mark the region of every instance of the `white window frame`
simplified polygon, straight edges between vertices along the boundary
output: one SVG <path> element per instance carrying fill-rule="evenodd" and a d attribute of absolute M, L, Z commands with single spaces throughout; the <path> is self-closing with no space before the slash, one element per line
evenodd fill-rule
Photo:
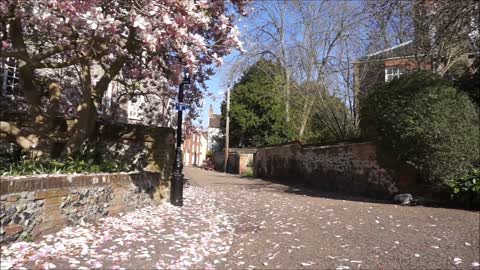
<path fill-rule="evenodd" d="M 138 96 L 137 98 L 136 96 L 136 101 L 130 100 L 128 101 L 127 106 L 127 116 L 129 119 L 136 120 L 142 120 L 143 114 L 142 106 L 145 102 L 145 100 L 144 96 Z"/>
<path fill-rule="evenodd" d="M 110 82 L 106 91 L 103 98 L 103 111 L 105 112 L 109 112 L 112 104 L 113 87 L 114 82 Z"/>
<path fill-rule="evenodd" d="M 2 77 L 2 95 L 11 97 L 15 96 L 15 87 L 19 82 L 19 75 L 17 61 L 15 58 L 10 58 L 10 57 L 5 59 L 5 63 L 3 60 L 1 64 L 2 66 L 2 71 L 3 71 L 1 75 Z M 9 77 L 13 79 L 13 84 L 9 84 L 8 82 Z M 12 66 L 7 63 L 13 59 L 14 64 Z M 8 76 L 10 72 L 14 76 Z M 9 90 L 10 93 L 6 93 L 8 88 Z"/>
<path fill-rule="evenodd" d="M 394 79 L 396 78 L 400 78 L 404 73 L 404 69 L 400 67 L 396 66 L 392 66 L 390 67 L 385 67 L 385 82 L 389 82 Z"/>

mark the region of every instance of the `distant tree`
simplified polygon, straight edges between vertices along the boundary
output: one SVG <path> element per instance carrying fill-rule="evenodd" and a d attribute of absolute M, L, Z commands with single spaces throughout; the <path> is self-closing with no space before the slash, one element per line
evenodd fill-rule
<path fill-rule="evenodd" d="M 433 71 L 443 77 L 447 76 L 451 69 L 459 65 L 470 65 L 469 55 L 478 55 L 480 48 L 480 2 L 473 0 L 454 1 L 446 0 L 438 0 L 434 1 L 424 0 L 415 0 L 413 8 L 413 21 L 415 29 L 415 41 L 417 58 L 420 62 L 429 64 Z"/>
<path fill-rule="evenodd" d="M 370 26 L 368 32 L 368 50 L 371 52 L 382 50 L 413 39 L 414 34 L 413 19 L 413 5 L 414 1 L 394 0 L 385 0 L 383 1 L 365 1 L 365 7 L 369 18 Z"/>
<path fill-rule="evenodd" d="M 280 65 L 267 60 L 262 59 L 249 68 L 244 74 L 238 83 L 235 84 L 231 91 L 230 110 L 230 146 L 235 147 L 252 147 L 273 144 L 283 143 L 292 139 L 293 132 L 286 122 L 285 116 L 285 109 L 282 97 L 283 82 L 281 73 L 282 71 Z M 226 107 L 225 101 L 222 105 L 222 131 L 225 135 L 225 125 Z"/>
<path fill-rule="evenodd" d="M 352 117 L 345 103 L 339 97 L 329 94 L 323 86 L 318 82 L 304 82 L 296 87 L 296 91 L 292 91 L 292 113 L 293 119 L 299 119 L 301 129 L 295 128 L 296 134 L 298 140 L 307 143 L 331 143 L 348 140 L 354 138 L 357 130 L 354 125 Z M 304 104 L 308 104 L 311 108 L 308 112 L 309 116 L 305 118 Z"/>
<path fill-rule="evenodd" d="M 476 53 L 478 55 L 480 47 L 480 2 L 473 0 L 452 1 L 448 0 L 415 0 L 411 1 L 397 0 L 386 0 L 382 1 L 365 1 L 371 24 L 368 31 L 369 45 L 369 52 L 378 51 L 401 43 L 410 40 L 414 40 L 417 61 L 430 68 L 436 73 L 444 77 L 449 77 L 451 72 L 458 71 L 458 66 L 467 66 L 471 64 L 468 56 Z"/>

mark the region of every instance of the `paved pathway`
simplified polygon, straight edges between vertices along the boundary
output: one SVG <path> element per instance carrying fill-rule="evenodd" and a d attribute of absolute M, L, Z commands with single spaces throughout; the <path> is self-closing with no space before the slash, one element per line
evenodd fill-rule
<path fill-rule="evenodd" d="M 185 207 L 179 208 L 168 205 L 146 208 L 117 217 L 105 218 L 97 224 L 70 227 L 37 243 L 16 243 L 2 248 L 2 268 L 88 268 L 128 269 L 179 268 L 210 268 L 317 269 L 323 268 L 344 269 L 389 269 L 452 268 L 479 269 L 479 213 L 461 210 L 421 207 L 401 207 L 396 205 L 332 199 L 306 194 L 303 190 L 256 179 L 249 179 L 186 167 L 185 174 L 191 184 L 185 189 Z"/>

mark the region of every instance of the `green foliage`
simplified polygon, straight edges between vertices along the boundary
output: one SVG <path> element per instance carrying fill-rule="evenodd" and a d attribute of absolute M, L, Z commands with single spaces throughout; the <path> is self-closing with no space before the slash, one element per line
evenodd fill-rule
<path fill-rule="evenodd" d="M 477 71 L 473 74 L 468 73 L 470 72 L 464 72 L 460 77 L 455 80 L 454 81 L 456 87 L 460 90 L 466 93 L 475 104 L 476 104 L 477 108 L 480 108 L 480 67 L 480 63 L 478 63 L 477 64 Z M 480 60 L 476 61 L 480 62 Z"/>
<path fill-rule="evenodd" d="M 27 242 L 34 242 L 34 238 L 32 234 L 28 233 L 26 234 L 22 234 L 20 237 L 20 241 Z"/>
<path fill-rule="evenodd" d="M 242 175 L 244 177 L 253 177 L 253 170 L 249 170 L 245 171 Z"/>
<path fill-rule="evenodd" d="M 456 178 L 451 179 L 448 183 L 452 190 L 452 199 L 468 206 L 476 205 L 480 206 L 480 168 L 474 168 L 466 172 L 466 174 Z"/>
<path fill-rule="evenodd" d="M 466 174 L 460 177 L 452 179 L 449 183 L 449 185 L 452 189 L 453 194 L 465 193 L 467 192 L 480 193 L 480 169 L 478 169 L 474 168 L 466 173 Z"/>
<path fill-rule="evenodd" d="M 364 136 L 376 142 L 379 147 L 380 154 L 391 160 L 400 161 L 401 164 L 415 168 L 423 179 L 430 183 L 434 183 L 444 185 L 449 180 L 461 174 L 479 159 L 479 119 L 475 106 L 464 93 L 458 91 L 449 83 L 436 75 L 425 72 L 415 72 L 404 76 L 374 90 L 362 101 L 360 127 Z"/>
<path fill-rule="evenodd" d="M 287 142 L 293 138 L 293 130 L 285 122 L 284 94 L 282 90 L 281 68 L 276 64 L 267 60 L 260 60 L 246 71 L 242 78 L 233 88 L 231 92 L 230 111 L 230 146 L 235 147 L 248 147 L 275 144 Z M 226 109 L 225 102 L 222 106 L 222 130 L 225 135 L 224 125 L 225 119 Z"/>
<path fill-rule="evenodd" d="M 311 97 L 311 99 L 317 98 L 322 100 L 315 104 L 313 113 L 305 131 L 305 135 L 302 141 L 309 143 L 334 144 L 340 142 L 351 141 L 357 139 L 358 133 L 356 128 L 351 120 L 351 117 L 345 104 L 337 97 L 329 95 L 325 90 L 320 96 L 318 92 L 316 96 Z"/>
<path fill-rule="evenodd" d="M 19 155 L 9 152 L 2 152 L 0 155 L 0 175 L 21 175 L 44 174 L 56 174 L 79 173 L 92 173 L 128 171 L 129 167 L 125 164 L 120 163 L 112 160 L 103 160 L 99 152 L 96 151 L 95 148 L 89 147 L 83 147 L 81 150 L 69 157 L 63 160 L 57 160 L 45 158 L 32 159 L 28 152 L 23 152 Z"/>
<path fill-rule="evenodd" d="M 247 177 L 253 177 L 253 160 L 254 159 L 250 160 L 249 161 L 247 164 L 247 170 L 242 173 L 242 176 Z"/>

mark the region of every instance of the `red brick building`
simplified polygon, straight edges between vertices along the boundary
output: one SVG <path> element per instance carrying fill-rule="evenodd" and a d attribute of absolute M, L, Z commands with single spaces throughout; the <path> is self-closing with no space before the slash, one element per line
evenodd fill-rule
<path fill-rule="evenodd" d="M 182 145 L 183 158 L 184 166 L 202 166 L 204 160 L 206 156 L 207 148 L 207 140 L 203 132 L 195 131 L 185 136 L 184 141 Z"/>
<path fill-rule="evenodd" d="M 415 10 L 414 15 L 414 23 L 415 31 L 413 39 L 395 46 L 361 57 L 354 62 L 354 72 L 356 103 L 357 111 L 361 104 L 362 98 L 372 89 L 384 83 L 400 77 L 404 73 L 417 69 L 428 70 L 434 70 L 443 76 L 449 77 L 448 70 L 454 63 L 465 66 L 467 70 L 480 54 L 478 46 L 480 39 L 480 3 L 476 1 L 467 1 L 460 3 L 446 1 L 414 0 Z M 449 8 L 452 8 L 466 12 L 464 18 L 457 18 L 453 22 L 446 17 Z M 456 53 L 453 60 L 442 65 L 439 61 L 450 53 Z M 445 23 L 458 23 L 457 28 L 451 28 L 447 31 L 443 31 L 446 27 Z M 454 30 L 464 33 L 455 38 L 462 37 L 461 40 L 453 39 L 449 36 L 454 34 Z M 443 68 L 443 72 L 439 72 L 439 67 Z"/>

